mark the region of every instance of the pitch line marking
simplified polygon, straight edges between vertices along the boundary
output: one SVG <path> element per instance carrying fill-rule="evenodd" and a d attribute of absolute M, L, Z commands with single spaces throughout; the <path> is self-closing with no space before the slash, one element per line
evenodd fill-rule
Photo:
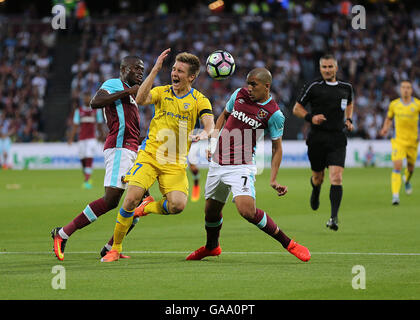
<path fill-rule="evenodd" d="M 311 252 L 311 255 L 368 255 L 391 256 L 420 256 L 420 253 L 392 253 L 370 252 Z M 192 251 L 124 251 L 124 253 L 129 254 L 188 254 Z M 277 255 L 290 254 L 287 252 L 234 252 L 224 251 L 223 254 L 251 255 Z M 53 254 L 53 252 L 47 252 L 0 252 L 0 256 L 2 254 Z M 96 251 L 76 251 L 72 252 L 66 252 L 66 254 L 92 254 L 99 253 Z"/>

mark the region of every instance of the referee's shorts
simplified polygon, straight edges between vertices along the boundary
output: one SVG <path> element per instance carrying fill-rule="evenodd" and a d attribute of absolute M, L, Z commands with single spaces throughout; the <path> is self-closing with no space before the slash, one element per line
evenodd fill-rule
<path fill-rule="evenodd" d="M 311 131 L 308 136 L 306 143 L 308 147 L 308 156 L 311 166 L 312 171 L 319 172 L 332 165 L 335 166 L 345 167 L 347 138 L 343 132 L 314 131 Z"/>

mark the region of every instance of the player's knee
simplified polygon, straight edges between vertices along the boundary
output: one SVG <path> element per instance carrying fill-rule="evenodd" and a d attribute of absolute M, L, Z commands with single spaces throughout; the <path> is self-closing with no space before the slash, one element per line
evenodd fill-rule
<path fill-rule="evenodd" d="M 332 176 L 331 174 L 330 180 L 332 185 L 341 185 L 342 183 L 342 175 L 340 174 L 333 174 Z"/>
<path fill-rule="evenodd" d="M 186 204 L 186 202 L 179 199 L 180 200 L 176 200 L 168 201 L 169 209 L 170 214 L 178 214 L 182 212 L 185 208 Z"/>
<path fill-rule="evenodd" d="M 126 210 L 131 211 L 135 209 L 140 203 L 141 202 L 141 198 L 137 196 L 133 195 L 127 195 L 124 200 L 123 207 Z"/>
<path fill-rule="evenodd" d="M 118 205 L 121 197 L 120 195 L 115 195 L 109 196 L 105 194 L 105 195 L 103 198 L 106 204 L 110 211 L 111 210 L 117 208 Z"/>
<path fill-rule="evenodd" d="M 256 211 L 251 208 L 241 208 L 237 211 L 239 211 L 240 215 L 248 221 L 251 222 L 255 220 L 256 212 Z"/>
<path fill-rule="evenodd" d="M 322 184 L 324 180 L 324 176 L 322 175 L 316 175 L 312 177 L 312 180 L 315 185 L 317 185 L 317 186 Z"/>
<path fill-rule="evenodd" d="M 104 198 L 105 201 L 107 205 L 110 210 L 117 208 L 119 203 L 119 198 L 117 199 L 113 198 L 109 199 L 110 198 Z"/>

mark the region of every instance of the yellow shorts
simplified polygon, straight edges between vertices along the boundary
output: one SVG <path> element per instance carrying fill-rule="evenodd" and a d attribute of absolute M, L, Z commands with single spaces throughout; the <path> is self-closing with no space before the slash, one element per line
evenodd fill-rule
<path fill-rule="evenodd" d="M 391 159 L 393 161 L 402 160 L 406 158 L 408 163 L 414 164 L 415 163 L 417 158 L 417 154 L 418 144 L 412 145 L 404 145 L 396 141 L 394 140 L 396 139 L 391 139 L 391 144 L 392 148 Z"/>
<path fill-rule="evenodd" d="M 188 191 L 189 187 L 187 175 L 185 167 L 177 165 L 166 164 L 164 165 L 159 164 L 155 158 L 141 149 L 137 156 L 135 163 L 125 176 L 125 179 L 129 185 L 135 185 L 148 190 L 157 179 L 162 196 L 172 191 L 180 191 L 184 193 L 188 196 Z"/>

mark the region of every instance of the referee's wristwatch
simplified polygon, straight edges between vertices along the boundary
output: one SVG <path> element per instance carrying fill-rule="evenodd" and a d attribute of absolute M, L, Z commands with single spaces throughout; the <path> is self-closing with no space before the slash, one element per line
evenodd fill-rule
<path fill-rule="evenodd" d="M 353 122 L 351 118 L 346 118 L 346 121 L 349 121 L 352 125 Z"/>

